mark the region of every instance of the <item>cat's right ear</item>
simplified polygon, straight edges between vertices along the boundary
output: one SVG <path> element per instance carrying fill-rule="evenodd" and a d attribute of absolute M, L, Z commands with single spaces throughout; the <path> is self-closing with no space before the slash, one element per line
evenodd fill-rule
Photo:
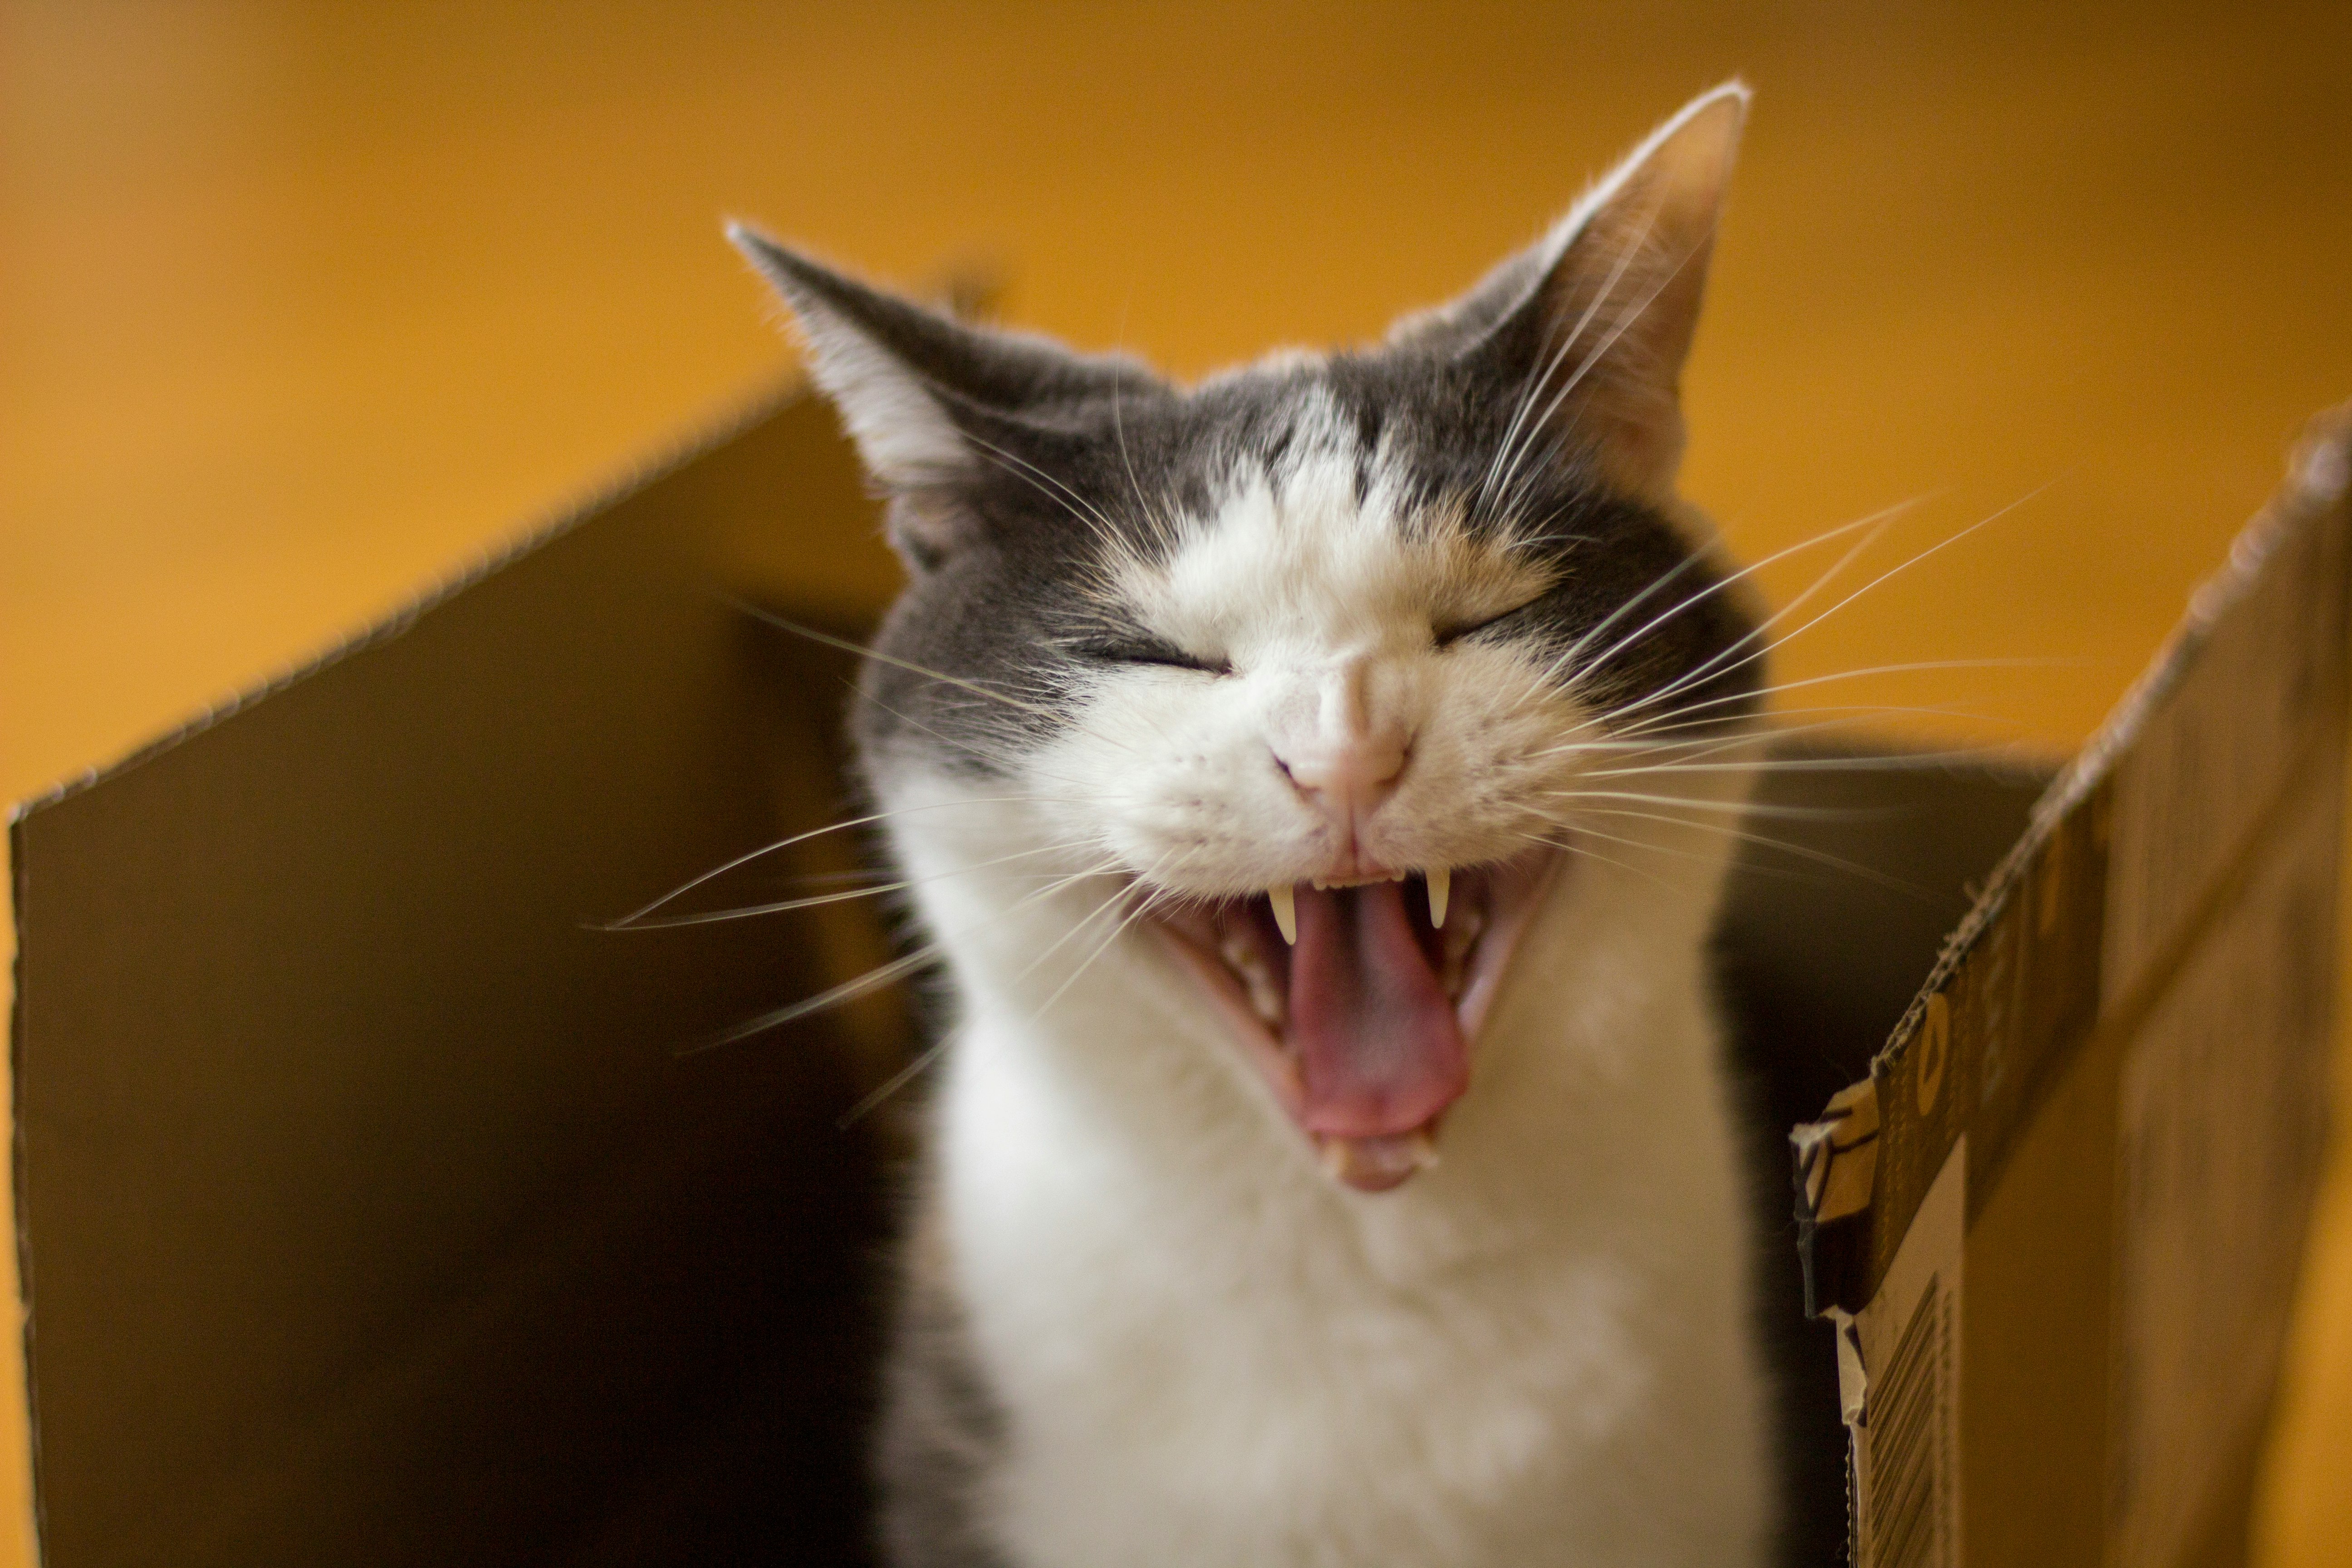
<path fill-rule="evenodd" d="M 1696 327 L 1714 237 L 1751 95 L 1736 80 L 1698 97 L 1672 118 L 1593 189 L 1539 243 L 1508 260 L 1462 300 L 1399 323 L 1394 338 L 1454 353 L 1461 363 L 1509 391 L 1520 412 L 1561 453 L 1577 452 L 1633 494 L 1661 500 L 1671 497 L 1685 437 L 1678 384 Z"/>
<path fill-rule="evenodd" d="M 1039 336 L 969 325 L 857 281 L 780 244 L 746 224 L 730 223 L 727 236 L 779 293 L 804 341 L 814 383 L 834 402 L 868 471 L 890 495 L 893 539 L 916 565 L 929 565 L 954 548 L 956 530 L 971 524 L 971 510 L 955 501 L 993 470 L 1050 471 L 1067 436 L 1056 415 L 1124 380 L 1150 379 L 1139 363 L 1118 357 L 1082 355 Z"/>

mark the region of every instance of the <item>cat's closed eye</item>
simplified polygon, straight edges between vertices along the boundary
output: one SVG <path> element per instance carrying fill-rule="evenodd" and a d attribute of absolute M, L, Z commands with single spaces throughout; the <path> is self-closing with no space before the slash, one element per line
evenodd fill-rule
<path fill-rule="evenodd" d="M 1153 666 L 1182 669 L 1217 676 L 1230 675 L 1234 670 L 1229 659 L 1196 655 L 1158 638 L 1134 637 L 1089 642 L 1077 645 L 1076 651 L 1087 658 L 1101 663 Z"/>
<path fill-rule="evenodd" d="M 1435 646 L 1442 648 L 1496 627 L 1539 604 L 1546 595 L 1539 594 L 1507 609 L 1475 621 L 1458 625 L 1443 625 L 1435 629 L 1433 639 Z"/>

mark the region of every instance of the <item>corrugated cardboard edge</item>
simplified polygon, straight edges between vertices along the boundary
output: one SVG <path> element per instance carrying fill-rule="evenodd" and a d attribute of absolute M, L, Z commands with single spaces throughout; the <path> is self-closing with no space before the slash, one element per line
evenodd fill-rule
<path fill-rule="evenodd" d="M 10 1223 L 17 1269 L 19 1378 L 25 1392 L 26 1444 L 34 1542 L 47 1538 L 37 1479 L 40 1449 L 40 1414 L 27 1369 L 32 1363 L 32 1265 L 17 1205 L 24 1187 L 24 1138 L 14 1099 L 26 1046 L 24 919 L 27 890 L 21 837 L 27 821 L 47 808 L 131 771 L 343 660 L 400 637 L 429 615 L 499 573 L 604 514 L 615 506 L 776 416 L 805 395 L 805 380 L 790 373 L 727 400 L 719 412 L 702 420 L 688 434 L 590 489 L 578 500 L 551 508 L 547 518 L 489 545 L 396 608 L 330 646 L 254 683 L 106 764 L 96 766 L 10 805 L 6 815 L 10 853 L 10 933 L 12 941 L 9 1044 Z"/>
<path fill-rule="evenodd" d="M 806 390 L 803 377 L 791 374 L 726 401 L 721 412 L 698 422 L 688 434 L 586 490 L 580 500 L 550 509 L 548 519 L 481 548 L 473 558 L 414 594 L 405 603 L 322 648 L 206 707 L 199 713 L 107 763 L 96 765 L 9 805 L 6 820 L 12 831 L 20 819 L 131 769 L 342 659 L 404 635 L 421 618 L 501 570 L 572 531 L 626 500 L 740 437 L 798 401 Z"/>
<path fill-rule="evenodd" d="M 26 1046 L 24 1008 L 25 964 L 23 932 L 26 867 L 18 835 L 31 802 L 12 809 L 8 820 L 10 837 L 11 981 L 8 1074 L 10 1152 L 8 1219 L 16 1274 L 15 1308 L 17 1315 L 16 1378 L 24 1421 L 23 1479 L 29 1512 L 28 1561 L 38 1564 L 47 1527 L 37 1482 L 40 1424 L 32 1392 L 31 1260 L 16 1201 L 22 1191 L 26 1151 L 16 1098 Z"/>
<path fill-rule="evenodd" d="M 1885 1059 L 1897 1060 L 1930 1003 L 2013 892 L 2024 870 L 2068 813 L 2088 798 L 2141 732 L 2151 714 L 2179 689 L 2222 616 L 2252 592 L 2263 564 L 2285 532 L 2340 502 L 2352 478 L 2352 403 L 2315 416 L 2291 456 L 2284 481 L 2231 542 L 2226 565 L 2194 590 L 2183 617 L 2097 731 L 2036 804 L 2028 831 L 1995 870 L 1985 892 L 1950 939 L 1912 1006 L 1892 1033 Z"/>
<path fill-rule="evenodd" d="M 2112 776 L 2118 762 L 2185 680 L 2222 617 L 2254 591 L 2263 566 L 2289 533 L 2344 502 L 2352 483 L 2352 403 L 2314 416 L 2290 457 L 2283 483 L 2232 542 L 2225 566 L 2194 590 L 2183 617 L 2100 728 L 2036 803 L 2026 832 L 1995 868 L 1983 893 L 1945 943 L 1936 964 L 1871 1067 L 1869 1076 L 1835 1098 L 1822 1120 L 1801 1125 L 1790 1132 L 1800 1251 L 1805 1264 L 1807 1310 L 1816 1315 L 1841 1300 L 1851 1310 L 1875 1288 L 1876 1280 L 1824 1282 L 1820 1233 L 1826 1226 L 1864 1226 L 1885 1218 L 1898 1232 L 1909 1215 L 1874 1215 L 1871 1211 L 1878 1153 L 1876 1086 L 1892 1080 L 1915 1042 L 1933 1035 L 1931 1015 L 1960 967 L 2008 907 L 2063 824 Z M 1850 1148 L 1863 1168 L 1838 1173 L 1839 1156 Z M 1865 1121 L 1874 1137 L 1857 1139 L 1852 1130 Z"/>

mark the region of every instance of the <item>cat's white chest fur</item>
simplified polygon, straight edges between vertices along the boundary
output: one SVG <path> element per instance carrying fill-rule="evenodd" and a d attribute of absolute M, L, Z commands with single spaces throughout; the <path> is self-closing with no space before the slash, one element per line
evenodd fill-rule
<path fill-rule="evenodd" d="M 1339 1189 L 1240 1067 L 1185 984 L 1146 943 L 1116 942 L 1039 1016 L 1034 984 L 1004 984 L 1093 900 L 1019 908 L 983 876 L 942 879 L 925 901 L 955 953 L 965 1005 L 940 1101 L 939 1199 L 979 1368 L 1006 1422 L 1003 1457 L 977 1503 L 1019 1564 L 1741 1564 L 1760 1562 L 1769 1528 L 1763 1382 L 1750 1345 L 1745 1214 L 1699 955 L 1706 908 L 1596 863 L 1566 878 L 1531 933 L 1482 1045 L 1477 1087 L 1448 1117 L 1442 1164 L 1391 1194 Z"/>

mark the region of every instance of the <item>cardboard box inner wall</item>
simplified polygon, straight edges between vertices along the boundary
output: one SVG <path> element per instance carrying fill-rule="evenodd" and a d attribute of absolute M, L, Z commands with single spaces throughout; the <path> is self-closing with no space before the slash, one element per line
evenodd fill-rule
<path fill-rule="evenodd" d="M 887 962 L 894 937 L 858 900 L 770 919 L 621 933 L 593 928 L 744 852 L 856 816 L 837 747 L 851 661 L 742 614 L 744 598 L 854 637 L 887 578 L 852 466 L 822 407 L 786 399 L 706 451 L 601 506 L 347 650 L 16 818 L 17 1186 L 42 1542 L 51 1568 L 121 1563 L 858 1562 L 866 1552 L 862 1455 L 897 1111 L 844 1120 L 911 1058 L 910 1002 L 883 990 L 718 1050 L 694 1047 Z M 1742 868 L 1725 928 L 1725 973 L 1750 1103 L 1769 1331 L 1804 1373 L 1786 1412 L 1799 1499 L 1791 1560 L 1832 1562 L 1847 1521 L 1836 1335 L 1803 1319 L 1783 1137 L 1846 1083 L 1916 1056 L 1874 1058 L 1991 870 L 2024 829 L 2041 779 L 2003 770 L 1895 765 L 1780 774 L 1780 799 L 1865 808 L 1805 823 L 1811 847 L 1868 866 L 1884 883 L 1759 854 Z M 2003 1465 L 2071 1489 L 2052 1518 L 2091 1524 L 2033 1562 L 2097 1561 L 2114 1433 L 2106 1389 L 2107 1230 L 2069 1229 L 2074 1208 L 2111 1209 L 2119 1097 L 2179 1106 L 2163 1083 L 2215 1070 L 2186 1024 L 2170 1065 L 2096 1069 L 2097 1049 L 2061 1049 L 2019 1100 L 1999 1186 L 1969 1182 L 1968 1374 L 2011 1364 L 2011 1384 L 1967 1382 L 1962 1447 L 1969 1561 L 1994 1562 L 1974 1512 Z M 2303 882 L 2332 889 L 2334 812 L 2314 805 L 2328 763 L 2302 762 L 2301 808 L 2147 816 L 2147 865 L 2184 867 L 2210 843 L 2253 908 L 2305 908 L 2253 873 L 2244 844 L 2300 833 Z M 808 837 L 698 889 L 699 910 L 787 896 L 856 872 L 868 847 L 851 830 Z M 1816 1285 L 1841 1244 L 1857 1290 L 1879 1289 L 1909 1216 L 1886 1206 L 1903 1132 L 1890 1122 L 1862 1243 L 1824 1243 L 1842 1221 L 1814 1209 Z M 2097 1399 L 2025 1438 L 2017 1388 L 2088 1345 Z M 2116 1268 L 2170 1279 L 2204 1233 L 2151 1222 Z M 2222 996 L 2253 962 L 2326 942 L 2296 919 L 2214 961 Z M 2270 1239 L 2246 1255 L 2248 1313 L 2267 1324 L 2294 1249 Z M 2266 1399 L 2266 1364 L 2221 1391 L 2133 1384 L 2130 1410 L 2170 1411 L 2184 1398 Z M 2046 1301 L 2006 1325 L 1993 1301 L 2031 1302 L 2053 1270 L 2087 1282 L 2056 1319 Z M 862 570 L 834 584 L 796 582 L 793 564 L 815 539 Z M 2163 1416 L 2131 1423 L 2133 1454 L 2172 1454 Z M 2154 1344 L 2185 1331 L 2178 1312 L 2123 1330 Z M 2304 1187 L 2263 1187 L 2282 1235 Z M 2153 1109 L 2132 1124 L 2178 1140 Z M 2258 655 L 2244 679 L 2284 679 Z"/>

